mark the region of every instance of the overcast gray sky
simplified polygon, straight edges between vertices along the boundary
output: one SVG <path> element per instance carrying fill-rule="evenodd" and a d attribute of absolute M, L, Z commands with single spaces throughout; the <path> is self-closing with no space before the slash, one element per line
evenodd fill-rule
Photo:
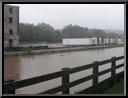
<path fill-rule="evenodd" d="M 123 30 L 124 28 L 124 4 L 12 4 L 20 7 L 20 22 L 25 23 L 30 23 L 37 24 L 42 22 L 45 23 L 49 24 L 55 28 L 56 29 L 60 29 L 69 24 L 77 25 L 90 28 L 107 29 L 118 29 Z"/>

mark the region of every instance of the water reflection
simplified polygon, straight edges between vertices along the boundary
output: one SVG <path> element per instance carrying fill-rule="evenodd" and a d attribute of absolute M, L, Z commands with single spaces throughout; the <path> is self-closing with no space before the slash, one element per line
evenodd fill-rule
<path fill-rule="evenodd" d="M 10 80 L 19 80 L 20 78 L 21 71 L 21 67 L 20 63 L 21 65 L 20 60 L 18 56 L 17 57 L 13 56 L 15 57 L 6 57 L 4 60 L 4 79 L 5 81 Z"/>

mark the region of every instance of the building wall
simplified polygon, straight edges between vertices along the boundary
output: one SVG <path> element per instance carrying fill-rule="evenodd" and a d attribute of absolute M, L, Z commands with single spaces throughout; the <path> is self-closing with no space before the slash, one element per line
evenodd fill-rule
<path fill-rule="evenodd" d="M 19 26 L 19 7 L 15 6 L 8 5 L 4 5 L 4 45 L 7 46 L 11 45 L 12 46 L 17 46 L 19 42 L 18 32 L 19 28 L 18 30 Z M 9 23 L 9 18 L 12 18 L 12 23 Z M 9 43 L 9 40 L 12 39 L 12 44 Z M 12 34 L 9 33 L 12 32 Z M 10 10 L 11 9 L 13 10 Z"/>

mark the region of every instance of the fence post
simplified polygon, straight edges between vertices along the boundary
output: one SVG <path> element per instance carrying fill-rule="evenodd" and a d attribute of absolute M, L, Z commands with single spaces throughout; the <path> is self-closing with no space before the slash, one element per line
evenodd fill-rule
<path fill-rule="evenodd" d="M 98 72 L 98 64 L 97 66 L 98 62 L 99 61 L 94 61 L 93 64 L 94 64 L 93 67 L 93 78 L 92 85 L 94 86 L 93 93 L 94 93 L 98 92 L 98 86 L 97 88 L 98 80 L 98 76 L 96 75 Z"/>
<path fill-rule="evenodd" d="M 15 90 L 13 82 L 14 82 L 14 80 L 10 80 L 8 81 L 4 81 L 4 94 L 15 94 Z M 6 86 L 5 85 L 9 83 L 12 83 L 12 85 Z"/>
<path fill-rule="evenodd" d="M 62 74 L 62 85 L 68 84 L 70 82 L 69 79 L 69 68 L 62 68 L 63 73 Z M 70 90 L 69 88 L 65 90 L 62 90 L 62 94 L 69 94 Z"/>
<path fill-rule="evenodd" d="M 112 59 L 111 66 L 112 69 L 111 74 L 112 79 L 110 85 L 113 86 L 115 84 L 116 80 L 117 79 L 112 76 L 115 76 L 116 72 L 115 68 L 116 66 L 116 57 L 115 57 L 110 58 Z"/>

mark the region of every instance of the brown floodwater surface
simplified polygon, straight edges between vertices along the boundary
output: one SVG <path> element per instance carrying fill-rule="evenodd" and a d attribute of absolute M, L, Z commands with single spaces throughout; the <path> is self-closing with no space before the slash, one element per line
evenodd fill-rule
<path fill-rule="evenodd" d="M 4 80 L 9 80 L 13 79 L 16 80 L 20 80 L 29 78 L 33 77 L 50 73 L 54 72 L 59 71 L 63 68 L 68 67 L 72 68 L 75 67 L 88 64 L 98 60 L 99 61 L 111 58 L 111 57 L 116 56 L 116 57 L 124 55 L 124 47 L 118 47 L 114 48 L 98 49 L 91 50 L 79 51 L 68 52 L 60 53 L 49 54 L 35 55 L 14 56 L 5 56 L 4 59 Z M 34 85 L 18 89 L 16 92 L 18 94 L 33 94 L 41 92 L 54 87 L 61 85 L 61 78 L 59 78 L 57 79 L 51 80 L 47 82 L 41 83 Z M 70 77 L 71 80 L 69 81 L 73 81 L 75 80 L 89 75 L 92 74 L 92 69 L 87 69 L 89 70 L 79 72 L 79 73 L 72 74 Z M 69 92 L 74 93 L 74 91 L 83 89 L 87 87 L 91 86 L 92 82 L 91 80 L 77 86 L 71 88 Z M 109 73 L 101 77 L 99 77 L 99 81 L 101 81 L 108 77 L 110 77 L 111 74 Z M 111 64 L 107 64 L 99 68 L 100 71 L 110 67 Z M 115 62 L 118 64 L 122 62 L 124 62 L 124 60 L 119 60 L 121 61 Z M 124 69 L 121 69 L 117 71 L 117 73 L 122 70 Z"/>

